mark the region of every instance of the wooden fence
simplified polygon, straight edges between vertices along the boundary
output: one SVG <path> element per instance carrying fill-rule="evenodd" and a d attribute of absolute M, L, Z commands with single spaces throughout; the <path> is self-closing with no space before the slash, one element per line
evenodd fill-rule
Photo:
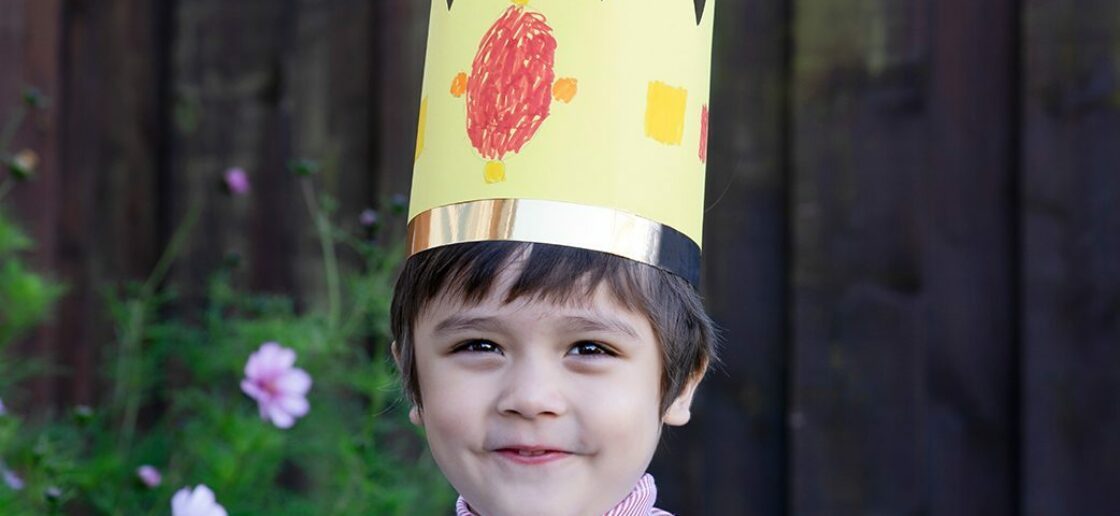
<path fill-rule="evenodd" d="M 1103 515 L 1120 513 L 1120 3 L 1113 0 L 720 0 L 717 13 L 703 291 L 726 339 L 721 370 L 707 381 L 689 426 L 669 432 L 655 466 L 665 507 L 684 514 Z M 42 155 L 40 178 L 9 198 L 40 244 L 34 259 L 71 285 L 56 321 L 26 343 L 26 353 L 51 354 L 72 370 L 70 375 L 35 385 L 36 401 L 46 406 L 96 402 L 94 360 L 111 335 L 99 289 L 115 280 L 144 277 L 189 204 L 202 203 L 205 238 L 196 240 L 174 275 L 188 290 L 231 249 L 246 257 L 245 284 L 317 298 L 316 248 L 285 163 L 304 156 L 328 163 L 324 186 L 340 200 L 339 217 L 352 217 L 377 200 L 408 189 L 429 2 L 409 0 L 0 0 L 0 100 L 0 119 L 6 118 L 24 85 L 34 84 L 53 100 L 52 109 L 35 119 L 15 140 Z M 218 202 L 216 185 L 223 169 L 235 163 L 251 171 L 255 193 L 243 203 Z"/>

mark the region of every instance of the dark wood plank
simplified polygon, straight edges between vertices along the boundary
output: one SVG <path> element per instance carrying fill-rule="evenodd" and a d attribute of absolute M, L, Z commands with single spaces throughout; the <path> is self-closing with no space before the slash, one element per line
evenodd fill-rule
<path fill-rule="evenodd" d="M 801 0 L 795 5 L 794 59 L 794 305 L 791 510 L 797 514 L 1001 514 L 1013 511 L 1015 402 L 1012 229 L 1012 106 L 1007 94 L 1013 82 L 1015 11 L 1011 2 L 902 2 L 886 4 L 846 1 Z"/>
<path fill-rule="evenodd" d="M 35 180 L 21 185 L 10 193 L 4 203 L 9 215 L 14 215 L 36 242 L 37 247 L 27 258 L 39 272 L 49 272 L 55 267 L 58 250 L 56 231 L 60 184 L 61 114 L 57 101 L 63 90 L 63 79 L 58 60 L 63 42 L 62 20 L 62 2 L 58 0 L 14 0 L 0 4 L 0 62 L 4 63 L 4 72 L 0 78 L 0 123 L 6 123 L 19 103 L 22 91 L 29 86 L 35 86 L 47 97 L 55 100 L 50 110 L 37 113 L 26 119 L 22 130 L 14 136 L 13 149 L 32 149 L 40 156 L 40 162 Z M 58 335 L 63 321 L 55 320 L 16 347 L 16 353 L 52 360 L 59 346 Z M 53 378 L 39 378 L 29 382 L 28 407 L 54 407 L 58 399 L 58 389 Z"/>
<path fill-rule="evenodd" d="M 376 4 L 373 25 L 375 52 L 372 58 L 371 87 L 370 94 L 376 101 L 373 123 L 375 128 L 373 143 L 375 155 L 373 166 L 375 181 L 374 190 L 377 200 L 387 199 L 396 194 L 408 195 L 411 188 L 412 169 L 414 160 L 422 78 L 431 3 L 426 1 L 404 0 L 385 0 Z M 386 218 L 386 241 L 396 241 L 404 237 L 405 216 Z"/>
<path fill-rule="evenodd" d="M 196 284 L 216 267 L 225 254 L 235 252 L 245 258 L 244 280 L 254 288 L 292 294 L 315 305 L 324 304 L 326 295 L 320 247 L 296 177 L 287 170 L 291 161 L 305 158 L 321 164 L 321 173 L 312 178 L 316 189 L 339 200 L 336 222 L 353 225 L 362 208 L 370 204 L 373 178 L 370 173 L 371 101 L 369 97 L 373 4 L 355 0 L 326 2 L 306 0 L 279 2 L 264 0 L 240 2 L 236 7 L 219 0 L 183 0 L 178 3 L 173 70 L 176 126 L 172 147 L 172 200 L 176 220 L 182 218 L 192 204 L 202 206 L 201 225 L 178 277 Z M 249 197 L 229 200 L 219 188 L 223 172 L 234 165 L 245 168 L 254 187 Z"/>
<path fill-rule="evenodd" d="M 375 4 L 362 0 L 299 0 L 292 9 L 296 10 L 289 26 L 291 44 L 285 51 L 284 72 L 286 87 L 281 105 L 290 111 L 290 157 L 316 160 L 322 167 L 320 175 L 314 179 L 317 191 L 327 194 L 339 203 L 333 218 L 335 223 L 351 228 L 357 227 L 359 212 L 373 204 L 373 186 L 376 179 L 371 172 L 373 156 L 369 148 L 373 130 L 373 105 L 378 101 L 370 93 L 372 75 L 373 34 L 371 26 Z M 302 197 L 296 197 L 291 205 L 273 204 L 258 207 L 254 224 L 260 230 L 273 223 L 275 213 L 286 209 L 295 211 L 291 230 L 298 236 L 294 258 L 295 288 L 319 305 L 325 304 L 326 288 L 322 255 L 312 221 L 304 208 Z M 273 254 L 268 240 L 259 240 L 254 243 L 254 265 L 259 266 Z M 295 178 L 277 178 L 295 184 Z M 348 256 L 340 250 L 339 257 L 345 261 Z"/>
<path fill-rule="evenodd" d="M 228 252 L 243 255 L 254 287 L 290 292 L 295 288 L 294 272 L 298 241 L 296 223 L 305 219 L 296 181 L 285 169 L 291 154 L 291 104 L 285 105 L 291 86 L 286 64 L 291 51 L 294 21 L 291 2 L 257 0 L 238 2 L 236 6 L 219 0 L 181 0 L 175 5 L 174 44 L 171 63 L 172 129 L 167 197 L 161 200 L 170 207 L 168 232 L 194 209 L 200 210 L 199 226 L 176 268 L 175 278 L 190 305 L 199 302 L 201 286 Z M 245 198 L 230 199 L 221 192 L 222 174 L 230 167 L 244 167 L 250 178 L 253 192 Z"/>
<path fill-rule="evenodd" d="M 925 351 L 926 391 L 924 425 L 929 476 L 926 486 L 930 513 L 942 515 L 1018 514 L 1019 392 L 1017 309 L 1019 263 L 1016 208 L 1018 124 L 1018 3 L 1012 0 L 987 1 L 949 0 L 930 4 L 933 42 L 930 73 L 928 169 L 918 184 L 922 195 L 922 280 L 926 307 L 920 342 Z"/>
<path fill-rule="evenodd" d="M 1025 1 L 1024 43 L 1025 71 L 1022 221 L 1024 226 L 1023 312 L 1024 362 L 1024 455 L 1022 459 L 1024 515 L 1072 514 L 1102 515 L 1120 512 L 1120 492 L 1115 481 L 1120 475 L 1120 265 L 1120 178 L 1116 165 L 1120 160 L 1120 104 L 1118 98 L 1117 34 L 1120 29 L 1120 4 L 1106 0 L 1065 2 Z"/>
<path fill-rule="evenodd" d="M 777 515 L 785 513 L 786 471 L 785 405 L 787 376 L 786 351 L 787 291 L 786 230 L 787 226 L 786 99 L 787 14 L 784 2 L 769 0 L 718 3 L 714 49 L 711 128 L 706 197 L 710 207 L 706 215 L 702 291 L 713 318 L 723 330 L 722 363 L 702 387 L 689 425 L 668 431 L 651 470 L 659 481 L 659 506 L 679 514 Z"/>
<path fill-rule="evenodd" d="M 59 309 L 58 350 L 56 361 L 69 372 L 60 384 L 68 401 L 88 404 L 95 402 L 102 346 L 113 343 L 113 327 L 103 298 L 105 290 L 123 281 L 143 279 L 155 263 L 160 243 L 157 224 L 159 151 L 163 134 L 159 77 L 163 34 L 157 34 L 159 9 L 142 0 L 114 0 L 110 2 L 69 2 L 63 15 L 65 38 L 63 70 L 67 85 L 56 106 L 63 120 L 58 199 L 58 252 L 56 268 L 70 288 Z"/>

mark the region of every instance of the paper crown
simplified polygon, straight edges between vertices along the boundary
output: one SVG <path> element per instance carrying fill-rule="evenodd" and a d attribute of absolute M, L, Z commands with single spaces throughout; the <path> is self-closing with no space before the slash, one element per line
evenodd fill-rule
<path fill-rule="evenodd" d="M 433 0 L 418 129 L 408 235 L 409 255 L 442 245 L 489 240 L 511 240 L 565 245 L 610 253 L 657 266 L 698 283 L 708 131 L 708 104 L 714 0 Z"/>

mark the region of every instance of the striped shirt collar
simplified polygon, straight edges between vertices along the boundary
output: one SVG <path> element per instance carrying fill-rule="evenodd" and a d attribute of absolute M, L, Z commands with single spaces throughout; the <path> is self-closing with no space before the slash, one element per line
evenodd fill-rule
<path fill-rule="evenodd" d="M 648 473 L 643 475 L 634 488 L 622 501 L 603 516 L 672 516 L 671 513 L 655 508 L 654 504 L 656 500 L 657 492 L 656 485 L 653 477 Z M 479 516 L 472 511 L 464 499 L 460 496 L 456 503 L 456 516 Z"/>

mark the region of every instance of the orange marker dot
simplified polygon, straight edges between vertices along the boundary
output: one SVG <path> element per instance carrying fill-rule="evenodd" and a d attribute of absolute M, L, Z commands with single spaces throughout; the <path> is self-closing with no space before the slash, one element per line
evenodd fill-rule
<path fill-rule="evenodd" d="M 553 96 L 557 101 L 561 101 L 565 103 L 570 103 L 578 91 L 578 81 L 573 78 L 563 78 L 556 81 L 553 87 Z"/>
<path fill-rule="evenodd" d="M 462 96 L 467 91 L 468 77 L 466 73 L 461 72 L 456 75 L 452 83 L 450 91 L 453 96 L 457 98 Z"/>
<path fill-rule="evenodd" d="M 500 161 L 488 161 L 485 166 L 484 171 L 484 178 L 487 184 L 492 184 L 502 182 L 505 180 L 505 165 Z"/>

